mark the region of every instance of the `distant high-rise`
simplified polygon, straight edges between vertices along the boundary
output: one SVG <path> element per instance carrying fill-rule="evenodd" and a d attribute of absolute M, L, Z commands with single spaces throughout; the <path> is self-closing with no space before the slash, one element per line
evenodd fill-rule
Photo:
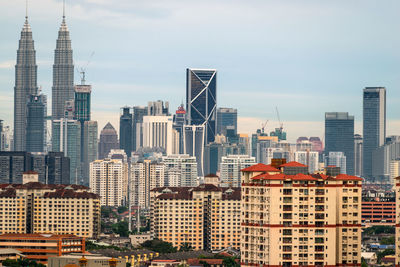
<path fill-rule="evenodd" d="M 255 157 L 251 157 L 247 155 L 230 155 L 222 157 L 220 165 L 220 174 L 221 186 L 226 187 L 240 187 L 241 183 L 241 170 L 256 164 Z"/>
<path fill-rule="evenodd" d="M 55 53 L 53 69 L 53 76 L 52 99 L 52 120 L 58 120 L 64 117 L 64 109 L 66 101 L 74 99 L 74 75 L 73 54 L 69 32 L 68 28 L 65 21 L 65 15 L 63 15 L 62 23 L 59 30 Z"/>
<path fill-rule="evenodd" d="M 132 133 L 133 127 L 132 122 L 133 124 L 133 117 L 129 107 L 124 107 L 120 109 L 122 109 L 122 113 L 120 117 L 120 128 L 119 132 L 120 140 L 120 148 L 124 150 L 128 157 L 132 156 L 131 155 L 132 149 L 132 144 L 133 138 Z"/>
<path fill-rule="evenodd" d="M 186 111 L 184 108 L 183 104 L 179 106 L 175 113 L 173 123 L 173 127 L 177 132 L 179 135 L 179 154 L 183 154 L 184 147 L 183 140 L 183 127 L 186 123 Z"/>
<path fill-rule="evenodd" d="M 112 149 L 118 149 L 119 147 L 118 137 L 117 133 L 115 129 L 111 124 L 112 123 L 107 123 L 102 130 L 100 134 L 100 138 L 98 146 L 98 157 L 99 159 L 103 159 L 107 157 L 107 156 L 111 150 Z"/>
<path fill-rule="evenodd" d="M 85 121 L 83 124 L 83 135 L 81 135 L 82 140 L 81 143 L 81 148 L 84 151 L 81 153 L 82 171 L 82 179 L 78 182 L 83 185 L 89 186 L 89 173 L 90 163 L 97 159 L 98 155 L 98 126 L 97 121 Z"/>
<path fill-rule="evenodd" d="M 27 152 L 10 152 L 0 152 L 0 184 L 18 183 L 22 183 L 22 174 L 26 171 L 31 170 L 32 166 L 32 160 L 31 162 L 32 155 Z"/>
<path fill-rule="evenodd" d="M 358 176 L 362 176 L 362 155 L 363 147 L 362 149 L 363 143 L 363 139 L 361 135 L 355 133 L 354 138 L 354 175 Z"/>
<path fill-rule="evenodd" d="M 327 162 L 326 166 L 331 166 L 340 167 L 340 173 L 345 174 L 346 174 L 346 163 L 347 159 L 344 153 L 342 152 L 332 152 L 332 151 L 327 155 L 326 164 Z"/>
<path fill-rule="evenodd" d="M 46 123 L 45 116 L 47 115 L 46 106 L 46 96 L 42 95 L 30 95 L 29 100 L 27 104 L 27 117 L 26 140 L 26 152 L 43 152 L 45 147 L 46 141 Z"/>
<path fill-rule="evenodd" d="M 140 148 L 143 147 L 143 126 L 142 128 L 143 122 L 143 117 L 147 115 L 147 107 L 138 106 L 134 106 L 133 109 L 132 133 L 132 151 L 136 151 Z"/>
<path fill-rule="evenodd" d="M 366 87 L 363 91 L 363 176 L 367 179 L 372 179 L 372 164 L 373 166 L 372 157 L 373 151 L 379 147 L 384 145 L 386 136 L 386 89 L 383 87 Z"/>
<path fill-rule="evenodd" d="M 86 85 L 82 84 L 80 85 L 75 85 L 74 90 L 75 94 L 74 101 L 74 111 L 75 109 L 74 116 L 75 114 L 74 119 L 80 121 L 81 123 L 85 121 L 90 121 L 91 117 L 91 89 L 92 89 L 91 85 Z"/>
<path fill-rule="evenodd" d="M 204 155 L 205 125 L 193 125 L 187 126 L 187 124 L 184 128 L 184 134 L 183 138 L 184 148 L 184 154 L 188 154 L 190 156 L 195 156 L 196 158 L 197 164 L 198 176 L 204 176 Z"/>
<path fill-rule="evenodd" d="M 187 113 L 187 120 L 189 125 L 205 125 L 205 143 L 213 142 L 216 134 L 216 117 L 217 97 L 216 93 L 217 85 L 216 81 L 217 77 L 217 71 L 213 69 L 192 69 L 188 68 L 187 71 L 186 107 Z"/>
<path fill-rule="evenodd" d="M 0 151 L 4 150 L 3 149 L 3 145 L 4 141 L 3 138 L 4 140 L 3 133 L 3 120 L 0 119 Z"/>
<path fill-rule="evenodd" d="M 160 100 L 156 101 L 150 101 L 148 102 L 147 111 L 147 115 L 150 116 L 159 116 L 166 115 L 166 116 L 170 115 L 169 112 L 169 104 L 168 100 L 164 105 L 164 102 Z"/>
<path fill-rule="evenodd" d="M 325 112 L 325 154 L 328 158 L 330 152 L 343 152 L 346 157 L 346 170 L 341 170 L 345 173 L 350 175 L 354 175 L 354 116 L 350 116 L 347 112 Z"/>
<path fill-rule="evenodd" d="M 165 175 L 164 186 L 179 187 L 197 186 L 197 165 L 196 158 L 192 156 L 186 155 L 181 155 L 173 154 L 175 155 L 170 155 L 162 157 L 162 162 L 165 167 Z"/>
<path fill-rule="evenodd" d="M 143 116 L 143 147 L 159 147 L 163 148 L 166 154 L 168 155 L 172 154 L 173 150 L 173 133 L 172 128 L 173 120 L 172 116 L 165 116 L 159 115 L 161 116 Z"/>
<path fill-rule="evenodd" d="M 237 109 L 231 108 L 218 108 L 217 111 L 217 119 L 216 124 L 217 122 L 216 130 L 217 134 L 222 134 L 226 136 L 226 130 L 227 126 L 233 126 L 235 136 L 237 133 Z"/>
<path fill-rule="evenodd" d="M 27 105 L 30 95 L 36 95 L 38 90 L 37 85 L 37 76 L 36 53 L 34 46 L 34 42 L 32 38 L 32 33 L 31 28 L 28 22 L 28 16 L 26 15 L 25 23 L 22 30 L 19 42 L 19 47 L 17 51 L 17 60 L 15 68 L 14 106 L 14 151 L 26 151 L 26 139 L 27 117 Z"/>

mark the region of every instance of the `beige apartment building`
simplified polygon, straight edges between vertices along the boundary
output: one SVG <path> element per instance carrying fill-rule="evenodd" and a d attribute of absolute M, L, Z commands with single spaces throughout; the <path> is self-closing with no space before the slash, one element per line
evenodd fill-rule
<path fill-rule="evenodd" d="M 50 233 L 59 235 L 72 234 L 81 237 L 97 237 L 100 232 L 100 200 L 98 195 L 89 192 L 89 188 L 78 185 L 47 185 L 36 182 L 31 182 L 26 184 L 4 184 L 0 185 L 0 234 Z"/>
<path fill-rule="evenodd" d="M 152 232 L 156 238 L 172 243 L 176 247 L 181 247 L 184 243 L 188 243 L 192 246 L 194 250 L 206 250 L 216 251 L 230 247 L 236 249 L 240 249 L 240 188 L 224 188 L 211 184 L 203 184 L 196 187 L 168 187 L 156 188 L 151 191 L 152 206 L 151 215 L 151 224 Z"/>
<path fill-rule="evenodd" d="M 362 179 L 358 177 L 340 174 L 336 175 L 338 169 L 328 167 L 325 174 L 308 174 L 308 166 L 295 162 L 288 163 L 274 166 L 259 164 L 246 168 L 242 170 L 242 205 L 241 228 L 241 265 L 247 266 L 361 266 L 361 189 Z"/>
<path fill-rule="evenodd" d="M 399 176 L 395 178 L 394 177 L 395 183 L 396 203 L 396 217 L 395 215 L 396 222 L 395 226 L 396 230 L 395 235 L 395 255 L 396 253 L 395 262 L 395 266 L 398 267 L 400 266 L 400 176 Z"/>

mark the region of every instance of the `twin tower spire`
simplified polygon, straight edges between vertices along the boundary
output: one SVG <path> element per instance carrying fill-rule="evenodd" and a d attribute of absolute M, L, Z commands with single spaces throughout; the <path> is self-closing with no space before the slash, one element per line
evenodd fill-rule
<path fill-rule="evenodd" d="M 28 21 L 28 0 L 26 0 L 26 9 L 25 22 L 21 32 L 21 37 L 19 41 L 19 46 L 17 52 L 17 59 L 15 67 L 14 107 L 14 151 L 26 151 L 27 147 L 27 104 L 31 96 L 39 95 L 37 83 L 37 74 L 36 53 L 33 40 L 31 27 Z M 66 102 L 73 99 L 74 95 L 74 76 L 73 53 L 68 29 L 65 20 L 65 0 L 63 2 L 63 16 L 61 25 L 59 29 L 55 52 L 53 71 L 52 102 L 52 119 L 57 120 L 64 117 L 64 109 Z"/>

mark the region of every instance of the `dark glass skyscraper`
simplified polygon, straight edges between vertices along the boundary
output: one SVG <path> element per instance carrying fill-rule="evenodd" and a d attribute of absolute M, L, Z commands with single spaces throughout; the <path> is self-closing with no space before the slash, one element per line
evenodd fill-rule
<path fill-rule="evenodd" d="M 132 144 L 133 138 L 132 134 L 133 128 L 132 121 L 133 123 L 133 117 L 131 112 L 130 111 L 130 107 L 123 107 L 122 109 L 122 113 L 120 117 L 120 148 L 124 150 L 127 156 L 129 157 L 131 156 L 132 148 Z"/>
<path fill-rule="evenodd" d="M 27 107 L 27 118 L 26 141 L 26 152 L 43 152 L 46 140 L 45 137 L 45 127 L 46 123 L 45 119 L 46 111 L 46 100 L 44 95 L 39 95 L 37 96 L 31 95 L 28 102 Z"/>
<path fill-rule="evenodd" d="M 226 136 L 226 131 L 228 126 L 232 126 L 231 127 L 232 130 L 233 128 L 235 136 L 237 133 L 237 109 L 231 108 L 218 108 L 217 111 L 217 122 L 216 120 L 217 126 L 217 134 L 222 134 Z"/>
<path fill-rule="evenodd" d="M 216 110 L 217 102 L 216 87 L 217 71 L 209 69 L 193 69 L 187 68 L 187 83 L 186 98 L 187 120 L 189 125 L 205 125 L 205 143 L 213 142 L 216 134 Z"/>
<path fill-rule="evenodd" d="M 363 165 L 363 171 L 362 175 L 367 179 L 372 179 L 372 157 L 373 151 L 377 148 L 385 144 L 386 130 L 386 89 L 383 87 L 366 87 L 363 91 Z"/>
<path fill-rule="evenodd" d="M 330 152 L 343 152 L 346 157 L 346 173 L 354 176 L 354 116 L 349 116 L 348 112 L 325 112 L 325 155 L 328 156 Z"/>
<path fill-rule="evenodd" d="M 75 88 L 75 97 L 74 101 L 75 115 L 74 119 L 79 121 L 82 123 L 85 121 L 90 121 L 91 117 L 91 85 L 84 85 L 80 84 L 82 85 L 76 85 Z"/>
<path fill-rule="evenodd" d="M 143 117 L 147 115 L 148 109 L 147 107 L 138 106 L 134 106 L 133 108 L 133 112 L 132 133 L 132 151 L 136 151 L 143 146 L 143 136 L 142 131 Z"/>
<path fill-rule="evenodd" d="M 55 52 L 53 71 L 52 103 L 52 120 L 58 120 L 64 117 L 64 108 L 67 101 L 74 99 L 74 76 L 73 53 L 71 46 L 71 42 L 68 28 L 65 21 L 65 16 L 63 16 L 62 23 L 58 33 L 58 37 Z"/>
<path fill-rule="evenodd" d="M 33 41 L 31 28 L 28 22 L 28 18 L 26 15 L 25 23 L 22 30 L 19 42 L 19 47 L 17 51 L 17 60 L 15 68 L 14 106 L 14 151 L 26 151 L 26 139 L 27 117 L 27 105 L 30 95 L 36 95 L 38 90 L 37 85 L 37 76 L 36 53 L 34 46 L 34 41 Z"/>

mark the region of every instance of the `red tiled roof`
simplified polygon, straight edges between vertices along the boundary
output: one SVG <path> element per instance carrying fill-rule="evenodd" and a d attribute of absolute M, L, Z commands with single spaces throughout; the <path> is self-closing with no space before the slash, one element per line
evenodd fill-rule
<path fill-rule="evenodd" d="M 243 169 L 240 171 L 247 172 L 280 172 L 279 170 L 275 168 L 270 165 L 266 165 L 261 163 L 257 163 L 259 164 L 253 165 L 251 166 Z"/>
<path fill-rule="evenodd" d="M 286 163 L 279 166 L 280 167 L 306 167 L 308 166 L 295 161 L 291 161 L 291 162 Z"/>
<path fill-rule="evenodd" d="M 359 177 L 355 176 L 353 176 L 345 174 L 340 174 L 336 176 L 335 179 L 340 180 L 347 180 L 362 181 L 363 179 Z"/>
<path fill-rule="evenodd" d="M 223 259 L 188 259 L 187 262 L 190 265 L 197 265 L 201 264 L 200 261 L 208 263 L 210 265 L 222 265 L 223 263 Z"/>
<path fill-rule="evenodd" d="M 23 174 L 38 174 L 38 172 L 30 170 L 28 171 L 23 172 Z"/>
<path fill-rule="evenodd" d="M 258 180 L 284 180 L 303 181 L 315 181 L 319 179 L 309 175 L 301 174 L 301 173 L 294 175 L 286 175 L 281 173 L 279 174 L 272 174 L 274 175 L 267 174 L 263 174 L 253 177 L 253 179 Z"/>
<path fill-rule="evenodd" d="M 33 240 L 31 239 L 38 240 L 59 240 L 65 238 L 73 238 L 82 239 L 82 238 L 72 234 L 59 235 L 53 234 L 38 234 L 40 233 L 34 234 L 23 234 L 9 233 L 7 234 L 1 234 L 0 236 L 0 240 L 8 239 L 8 240 L 12 239 L 19 240 Z"/>

